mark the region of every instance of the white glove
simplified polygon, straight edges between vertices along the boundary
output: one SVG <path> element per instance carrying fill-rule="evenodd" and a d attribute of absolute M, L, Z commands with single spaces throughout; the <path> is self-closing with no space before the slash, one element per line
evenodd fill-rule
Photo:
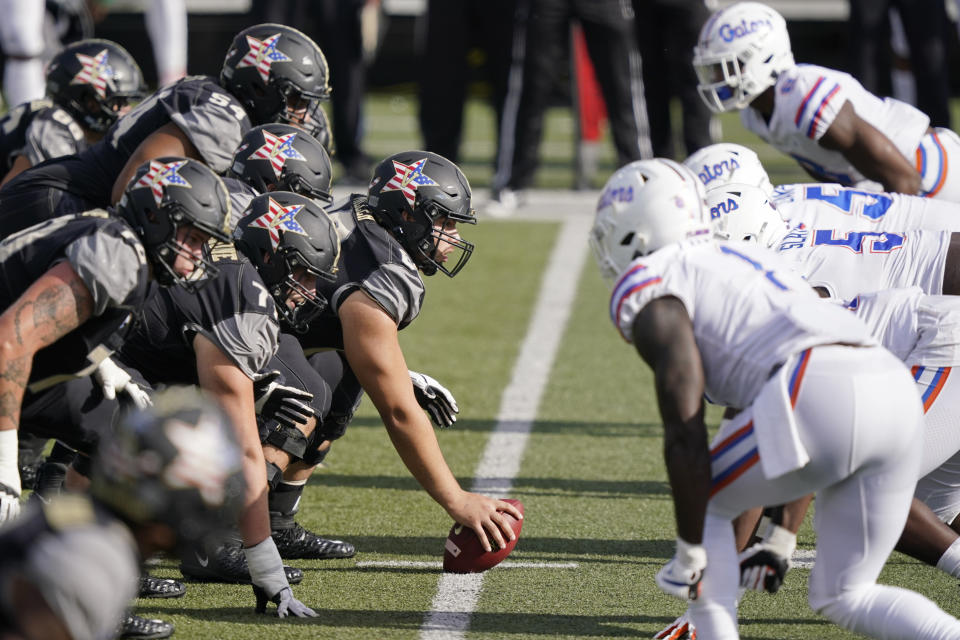
<path fill-rule="evenodd" d="M 457 419 L 455 414 L 459 413 L 459 408 L 451 392 L 430 376 L 413 371 L 409 371 L 417 401 L 423 409 L 427 411 L 432 421 L 437 427 L 444 428 L 452 426 Z"/>
<path fill-rule="evenodd" d="M 250 572 L 256 603 L 256 613 L 265 613 L 267 600 L 277 604 L 277 615 L 282 618 L 291 615 L 298 617 L 315 617 L 317 613 L 294 597 L 286 577 L 282 561 L 272 537 L 267 537 L 264 541 L 248 548 L 243 548 Z"/>
<path fill-rule="evenodd" d="M 0 523 L 11 520 L 19 514 L 20 510 L 21 481 L 17 462 L 19 449 L 18 444 L 18 433 L 16 429 L 0 430 Z"/>
<path fill-rule="evenodd" d="M 280 384 L 279 379 L 281 375 L 279 371 L 274 370 L 266 373 L 258 374 L 254 381 L 255 409 L 259 415 L 268 419 L 272 419 L 285 426 L 295 428 L 299 425 L 306 423 L 311 417 L 315 416 L 315 412 L 310 403 L 314 395 L 304 390 L 294 387 Z"/>
<path fill-rule="evenodd" d="M 93 374 L 94 378 L 101 387 L 106 398 L 112 400 L 116 399 L 118 391 L 126 393 L 138 409 L 143 409 L 152 405 L 152 401 L 148 393 L 135 382 L 130 375 L 116 364 L 111 358 L 107 356 L 98 366 Z"/>
<path fill-rule="evenodd" d="M 762 541 L 749 547 L 739 555 L 740 565 L 740 586 L 747 589 L 776 593 L 782 585 L 786 573 L 790 567 L 790 559 L 796 547 L 796 535 L 785 528 L 771 523 L 768 532 Z"/>
<path fill-rule="evenodd" d="M 678 537 L 677 542 L 677 549 L 674 556 L 656 575 L 656 584 L 661 590 L 670 595 L 686 600 L 696 600 L 700 594 L 702 576 L 707 563 L 707 556 L 704 547 L 698 544 L 691 544 Z"/>
<path fill-rule="evenodd" d="M 686 612 L 678 618 L 672 623 L 653 636 L 654 640 L 696 640 L 697 636 L 696 628 L 690 620 L 688 612 Z"/>

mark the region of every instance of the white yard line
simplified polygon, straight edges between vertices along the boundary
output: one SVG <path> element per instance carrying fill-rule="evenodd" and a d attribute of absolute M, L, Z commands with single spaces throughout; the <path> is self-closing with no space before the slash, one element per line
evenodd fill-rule
<path fill-rule="evenodd" d="M 530 433 L 576 293 L 576 288 L 586 255 L 588 230 L 592 221 L 590 216 L 577 215 L 566 218 L 551 256 L 540 287 L 539 296 L 509 383 L 503 392 L 497 423 L 475 472 L 472 490 L 500 498 L 508 496 L 519 469 Z M 420 630 L 420 640 L 463 640 L 482 588 L 484 574 L 444 574 L 439 581 L 437 592 Z"/>
<path fill-rule="evenodd" d="M 354 565 L 358 568 L 421 568 L 438 569 L 443 567 L 442 561 L 359 561 Z M 521 561 L 505 561 L 495 567 L 495 570 L 506 569 L 575 569 L 579 567 L 579 563 L 573 562 L 543 562 Z"/>

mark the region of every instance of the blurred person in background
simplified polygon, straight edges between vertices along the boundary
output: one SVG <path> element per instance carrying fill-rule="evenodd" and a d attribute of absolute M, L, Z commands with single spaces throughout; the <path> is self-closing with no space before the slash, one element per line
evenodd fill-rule
<path fill-rule="evenodd" d="M 427 0 L 426 32 L 420 48 L 419 122 L 426 149 L 458 163 L 463 130 L 464 112 L 471 75 L 471 62 L 477 48 L 481 53 L 485 79 L 489 84 L 489 97 L 495 113 L 498 137 L 504 109 L 511 58 L 514 16 L 517 3 L 513 0 Z"/>
<path fill-rule="evenodd" d="M 3 18 L 0 22 L 0 43 L 5 59 L 3 78 L 3 91 L 8 105 L 17 105 L 32 100 L 43 98 L 45 93 L 43 65 L 44 44 L 44 2 L 40 0 L 0 0 L 0 14 Z"/>
<path fill-rule="evenodd" d="M 499 217 L 512 214 L 522 197 L 517 194 L 530 186 L 537 168 L 539 148 L 550 91 L 559 71 L 569 65 L 563 54 L 573 19 L 580 21 L 608 114 L 619 166 L 652 154 L 644 102 L 639 51 L 636 44 L 633 6 L 625 0 L 518 0 L 513 53 L 504 114 L 500 124 L 500 141 L 490 202 L 485 207 L 486 214 Z"/>
<path fill-rule="evenodd" d="M 949 71 L 947 65 L 948 20 L 945 0 L 850 0 L 848 31 L 852 74 L 857 77 L 866 89 L 873 93 L 886 93 L 886 84 L 881 78 L 889 73 L 890 65 L 889 42 L 889 9 L 894 6 L 898 11 L 909 50 L 910 65 L 916 80 L 916 106 L 930 117 L 930 125 L 950 128 L 949 95 Z"/>
<path fill-rule="evenodd" d="M 700 28 L 706 21 L 716 0 L 633 0 L 637 38 L 643 65 L 643 79 L 653 153 L 657 157 L 676 158 L 688 155 L 714 142 L 711 133 L 711 113 L 698 95 L 696 75 L 691 64 L 693 48 L 696 44 Z M 683 149 L 678 153 L 675 148 L 670 109 L 673 96 L 679 97 L 682 110 Z"/>

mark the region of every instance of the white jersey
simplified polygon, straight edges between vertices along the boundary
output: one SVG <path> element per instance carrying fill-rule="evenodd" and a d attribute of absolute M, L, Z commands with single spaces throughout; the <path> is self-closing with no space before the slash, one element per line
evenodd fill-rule
<path fill-rule="evenodd" d="M 742 243 L 723 243 L 708 239 L 695 239 L 666 247 L 633 262 L 618 280 L 612 295 L 610 308 L 611 318 L 624 337 L 630 342 L 635 317 L 652 299 L 673 295 L 684 304 L 693 324 L 694 333 L 703 363 L 707 396 L 715 403 L 737 408 L 749 407 L 774 370 L 795 354 L 816 345 L 834 343 L 875 344 L 863 323 L 839 306 L 824 301 L 778 256 L 767 249 Z"/>
<path fill-rule="evenodd" d="M 880 341 L 882 345 L 907 364 L 931 367 L 951 367 L 960 364 L 960 297 L 926 295 L 918 286 L 904 289 L 893 289 L 860 295 L 845 305 L 866 323 L 872 335 Z"/>
<path fill-rule="evenodd" d="M 846 231 L 829 228 L 812 228 L 804 226 L 792 229 L 777 246 L 777 251 L 789 260 L 811 285 L 825 288 L 830 296 L 844 300 L 852 299 L 861 293 L 914 286 L 918 286 L 927 294 L 940 295 L 943 291 L 944 271 L 952 232 L 916 230 L 898 233 L 879 231 Z"/>
<path fill-rule="evenodd" d="M 809 228 L 830 228 L 846 231 L 860 231 L 887 229 L 903 231 L 917 229 L 941 231 L 960 231 L 960 204 L 947 201 L 902 194 L 866 191 L 837 184 L 785 184 L 775 188 L 770 200 L 792 228 L 803 225 Z"/>
<path fill-rule="evenodd" d="M 769 124 L 755 108 L 741 110 L 741 119 L 744 125 L 777 149 L 791 156 L 812 175 L 823 181 L 852 185 L 868 181 L 840 152 L 825 149 L 818 142 L 831 125 L 845 102 L 850 102 L 858 116 L 888 136 L 901 154 L 913 164 L 917 150 L 929 127 L 929 117 L 911 105 L 891 98 L 878 98 L 866 90 L 854 77 L 842 72 L 818 66 L 801 64 L 780 73 L 775 85 L 774 109 Z"/>

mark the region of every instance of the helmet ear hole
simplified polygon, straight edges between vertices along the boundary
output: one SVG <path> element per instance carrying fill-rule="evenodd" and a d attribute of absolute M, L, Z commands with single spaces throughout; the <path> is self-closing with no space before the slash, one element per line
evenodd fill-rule
<path fill-rule="evenodd" d="M 632 244 L 635 236 L 635 232 L 631 231 L 624 236 L 620 244 L 623 246 L 628 246 Z"/>

